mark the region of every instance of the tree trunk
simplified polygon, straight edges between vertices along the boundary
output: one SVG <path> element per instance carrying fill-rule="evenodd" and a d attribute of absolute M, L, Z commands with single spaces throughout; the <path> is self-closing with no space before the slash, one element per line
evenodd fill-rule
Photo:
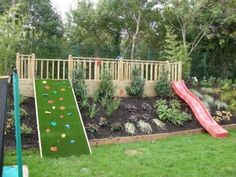
<path fill-rule="evenodd" d="M 135 48 L 136 42 L 139 32 L 140 24 L 141 16 L 141 12 L 140 9 L 138 13 L 138 17 L 137 19 L 135 15 L 134 14 L 134 18 L 136 22 L 136 30 L 132 38 L 132 43 L 131 56 L 131 60 L 135 59 L 134 58 Z"/>

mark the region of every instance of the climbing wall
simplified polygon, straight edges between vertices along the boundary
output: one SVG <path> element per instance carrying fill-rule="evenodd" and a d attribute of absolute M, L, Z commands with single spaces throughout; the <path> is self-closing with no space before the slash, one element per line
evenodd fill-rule
<path fill-rule="evenodd" d="M 37 117 L 38 130 L 40 149 L 41 156 L 54 157 L 87 154 L 91 153 L 91 151 L 80 113 L 70 82 L 67 80 L 35 80 L 35 98 Z"/>

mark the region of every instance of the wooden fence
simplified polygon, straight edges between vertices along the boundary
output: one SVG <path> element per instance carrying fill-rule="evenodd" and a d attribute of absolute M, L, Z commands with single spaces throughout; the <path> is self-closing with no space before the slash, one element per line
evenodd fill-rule
<path fill-rule="evenodd" d="M 67 59 L 42 59 L 36 58 L 34 54 L 30 55 L 26 55 L 17 53 L 16 58 L 16 67 L 20 77 L 21 83 L 21 90 L 31 90 L 32 81 L 34 77 L 40 79 L 71 79 L 74 70 L 82 67 L 86 72 L 86 81 L 88 85 L 89 95 L 92 95 L 96 88 L 98 88 L 101 78 L 101 76 L 105 69 L 109 70 L 112 75 L 114 82 L 118 87 L 118 89 L 124 89 L 130 83 L 132 68 L 136 67 L 140 68 L 142 78 L 144 78 L 146 82 L 145 86 L 147 90 L 154 86 L 164 72 L 168 74 L 168 81 L 179 80 L 182 78 L 182 62 L 176 62 L 172 63 L 168 61 L 158 61 L 136 60 L 126 60 L 128 59 L 119 60 L 104 58 L 75 57 L 69 55 Z M 148 90 L 146 95 L 150 96 L 154 95 L 154 88 L 152 88 L 150 92 Z M 33 91 L 29 91 L 30 94 Z"/>

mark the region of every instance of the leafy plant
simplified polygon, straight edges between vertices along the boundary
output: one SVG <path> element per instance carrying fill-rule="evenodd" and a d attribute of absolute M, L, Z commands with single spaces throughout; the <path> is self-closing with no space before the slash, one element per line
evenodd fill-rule
<path fill-rule="evenodd" d="M 219 100 L 216 100 L 215 103 L 215 105 L 218 110 L 227 109 L 228 109 L 228 107 L 227 103 L 223 102 Z"/>
<path fill-rule="evenodd" d="M 20 96 L 20 103 L 21 105 L 26 103 L 28 101 L 28 97 L 21 95 Z"/>
<path fill-rule="evenodd" d="M 123 127 L 121 123 L 119 122 L 114 122 L 116 123 L 112 123 L 111 126 L 111 130 L 114 131 L 118 131 L 123 129 Z"/>
<path fill-rule="evenodd" d="M 190 89 L 192 93 L 196 96 L 201 99 L 203 98 L 203 95 L 198 91 L 194 89 Z"/>
<path fill-rule="evenodd" d="M 136 67 L 135 66 L 132 70 L 131 77 L 131 86 L 127 86 L 126 89 L 128 95 L 133 96 L 141 96 L 139 97 L 143 96 L 145 81 L 141 76 L 141 72 L 140 68 Z"/>
<path fill-rule="evenodd" d="M 147 123 L 142 120 L 138 121 L 137 127 L 138 126 L 142 132 L 149 134 L 152 132 L 152 128 L 151 128 L 150 124 Z"/>
<path fill-rule="evenodd" d="M 96 104 L 89 105 L 88 103 L 88 111 L 90 119 L 93 119 L 96 115 L 96 113 L 100 110 L 96 108 Z"/>
<path fill-rule="evenodd" d="M 165 122 L 164 124 L 161 120 L 155 119 L 151 120 L 156 124 L 156 126 L 161 128 L 162 129 L 166 129 Z"/>
<path fill-rule="evenodd" d="M 168 80 L 168 76 L 167 72 L 163 72 L 160 77 L 160 80 L 156 83 L 155 88 L 156 94 L 158 95 L 165 96 L 169 96 L 171 93 L 171 89 L 170 82 Z"/>
<path fill-rule="evenodd" d="M 231 113 L 232 112 L 226 111 L 216 111 L 215 114 L 215 116 L 213 116 L 214 120 L 218 121 L 216 122 L 226 121 L 230 121 L 233 116 Z"/>
<path fill-rule="evenodd" d="M 134 135 L 135 131 L 135 127 L 134 124 L 130 123 L 126 123 L 125 126 L 125 131 L 129 134 Z"/>
<path fill-rule="evenodd" d="M 101 117 L 99 123 L 100 126 L 107 126 L 108 124 L 107 119 L 105 117 Z"/>
<path fill-rule="evenodd" d="M 78 98 L 79 96 L 79 104 L 81 108 L 87 107 L 88 105 L 88 98 L 87 87 L 85 83 L 86 73 L 86 72 L 83 68 L 81 64 L 79 67 L 79 69 L 73 71 L 73 73 L 72 82 L 75 93 Z"/>
<path fill-rule="evenodd" d="M 176 125 L 183 125 L 186 121 L 191 120 L 191 115 L 186 113 L 187 112 L 181 112 L 177 107 L 169 106 L 168 105 L 166 100 L 157 100 L 154 106 L 156 109 L 156 114 L 158 115 L 159 119 L 163 121 L 167 121 L 171 122 Z"/>
<path fill-rule="evenodd" d="M 106 107 L 106 112 L 109 117 L 110 117 L 115 110 L 117 110 L 120 104 L 120 99 L 117 97 L 114 98 L 108 101 L 110 102 L 107 102 Z"/>
<path fill-rule="evenodd" d="M 179 101 L 180 100 L 172 99 L 170 101 L 170 107 L 174 109 L 180 109 L 181 107 L 181 105 Z"/>
<path fill-rule="evenodd" d="M 31 133 L 33 132 L 32 128 L 23 123 L 21 126 L 21 130 L 22 134 L 27 135 L 33 134 Z"/>
<path fill-rule="evenodd" d="M 115 86 L 114 86 L 111 73 L 106 69 L 104 67 L 104 71 L 101 76 L 101 81 L 100 86 L 98 90 L 98 96 L 100 100 L 103 99 L 112 99 L 115 89 Z"/>
<path fill-rule="evenodd" d="M 99 127 L 97 126 L 99 125 L 93 124 L 88 123 L 88 127 L 87 125 L 86 130 L 92 133 L 94 133 L 98 132 Z"/>

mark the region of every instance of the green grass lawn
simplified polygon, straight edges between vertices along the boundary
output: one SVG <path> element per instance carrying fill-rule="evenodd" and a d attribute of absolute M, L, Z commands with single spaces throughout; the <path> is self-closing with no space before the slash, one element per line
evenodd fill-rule
<path fill-rule="evenodd" d="M 38 150 L 24 150 L 23 153 L 24 164 L 29 165 L 30 176 L 35 177 L 78 177 L 82 176 L 93 177 L 156 177 L 160 176 L 165 177 L 219 177 L 236 177 L 236 130 L 231 130 L 228 137 L 224 139 L 214 139 L 208 134 L 203 134 L 179 137 L 171 137 L 160 141 L 129 144 L 109 145 L 97 147 L 93 148 L 93 154 L 89 155 L 83 155 L 79 157 L 73 156 L 69 157 L 51 158 L 46 158 L 40 159 Z M 5 156 L 5 164 L 11 164 L 15 162 L 15 152 L 11 151 L 8 151 Z"/>
<path fill-rule="evenodd" d="M 71 86 L 68 80 L 36 80 L 35 83 L 37 98 L 37 102 L 39 122 L 40 131 L 42 148 L 42 152 L 43 156 L 48 156 L 53 157 L 73 155 L 88 154 L 89 150 L 84 131 L 80 120 L 80 116 L 77 109 Z M 64 110 L 60 109 L 64 107 Z"/>

